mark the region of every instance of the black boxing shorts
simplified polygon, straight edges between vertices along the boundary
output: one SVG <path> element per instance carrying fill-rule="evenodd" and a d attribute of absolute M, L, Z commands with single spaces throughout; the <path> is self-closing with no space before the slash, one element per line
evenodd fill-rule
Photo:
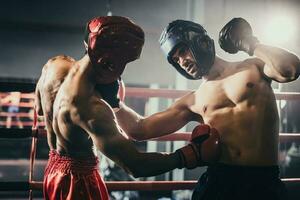
<path fill-rule="evenodd" d="M 263 200 L 267 199 L 274 200 L 288 200 L 286 187 L 279 177 L 279 166 L 268 166 L 264 167 L 250 166 L 243 166 L 220 164 L 208 167 L 206 172 L 201 176 L 195 188 L 193 193 L 192 200 Z"/>

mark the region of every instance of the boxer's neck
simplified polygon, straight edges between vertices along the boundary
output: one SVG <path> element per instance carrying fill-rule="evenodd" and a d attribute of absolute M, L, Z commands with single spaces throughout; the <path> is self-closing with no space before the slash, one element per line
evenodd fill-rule
<path fill-rule="evenodd" d="M 225 71 L 226 67 L 230 65 L 231 64 L 227 61 L 221 58 L 216 55 L 214 63 L 209 71 L 207 75 L 203 76 L 203 79 L 204 81 L 211 80 L 215 79 L 221 76 L 222 76 L 223 72 Z"/>
<path fill-rule="evenodd" d="M 79 69 L 78 69 L 82 75 L 83 76 L 90 82 L 93 84 L 96 84 L 97 76 L 96 70 L 95 69 L 91 62 L 91 61 L 88 55 L 87 54 L 84 56 L 77 62 Z"/>

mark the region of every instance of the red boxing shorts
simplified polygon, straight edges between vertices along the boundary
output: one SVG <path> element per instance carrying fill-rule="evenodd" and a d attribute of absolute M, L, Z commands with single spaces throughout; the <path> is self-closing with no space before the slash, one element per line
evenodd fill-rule
<path fill-rule="evenodd" d="M 44 199 L 49 200 L 108 200 L 109 198 L 106 186 L 103 180 L 100 175 L 98 167 L 98 158 L 94 156 L 82 159 L 77 159 L 66 156 L 59 155 L 55 150 L 51 150 L 49 154 L 49 158 L 48 163 L 45 170 L 43 190 L 44 194 Z"/>

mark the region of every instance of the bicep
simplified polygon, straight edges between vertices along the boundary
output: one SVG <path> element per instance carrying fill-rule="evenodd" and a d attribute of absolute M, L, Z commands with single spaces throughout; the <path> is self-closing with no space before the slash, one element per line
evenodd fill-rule
<path fill-rule="evenodd" d="M 41 99 L 41 95 L 40 91 L 43 86 L 42 84 L 43 84 L 45 76 L 47 65 L 44 65 L 41 76 L 40 77 L 36 85 L 34 99 L 34 108 L 36 111 L 38 115 L 42 116 L 43 114 Z"/>
<path fill-rule="evenodd" d="M 105 108 L 106 106 L 100 108 L 96 106 L 92 113 L 88 114 L 90 115 L 89 120 L 86 121 L 83 126 L 88 133 L 91 137 L 95 146 L 105 155 L 112 160 L 122 167 L 130 166 L 134 164 L 134 161 L 130 158 L 138 158 L 138 152 L 133 143 L 122 135 L 121 130 L 118 125 L 114 116 L 113 111 L 109 108 Z M 131 155 L 129 159 L 128 155 Z"/>
<path fill-rule="evenodd" d="M 133 168 L 140 155 L 131 140 L 126 139 L 116 128 L 115 131 L 110 128 L 109 131 L 111 132 L 104 135 L 106 136 L 96 135 L 91 136 L 93 142 L 97 148 L 99 150 L 106 156 L 110 159 L 112 160 L 121 167 L 125 169 L 128 169 Z M 126 170 L 129 171 L 131 170 Z"/>
<path fill-rule="evenodd" d="M 41 95 L 39 89 L 36 89 L 35 94 L 35 99 L 34 108 L 37 114 L 41 116 L 43 115 L 43 112 L 41 102 Z"/>

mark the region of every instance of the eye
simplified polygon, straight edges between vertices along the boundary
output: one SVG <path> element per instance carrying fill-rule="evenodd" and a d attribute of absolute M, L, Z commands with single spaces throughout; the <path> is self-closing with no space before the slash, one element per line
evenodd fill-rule
<path fill-rule="evenodd" d="M 179 48 L 181 49 L 178 50 L 178 55 L 181 56 L 185 55 L 188 50 L 188 47 L 187 46 L 183 46 Z"/>
<path fill-rule="evenodd" d="M 185 53 L 185 48 L 180 48 L 178 52 L 178 55 L 181 56 Z"/>
<path fill-rule="evenodd" d="M 178 63 L 179 59 L 179 57 L 174 57 L 172 58 L 175 63 Z"/>

